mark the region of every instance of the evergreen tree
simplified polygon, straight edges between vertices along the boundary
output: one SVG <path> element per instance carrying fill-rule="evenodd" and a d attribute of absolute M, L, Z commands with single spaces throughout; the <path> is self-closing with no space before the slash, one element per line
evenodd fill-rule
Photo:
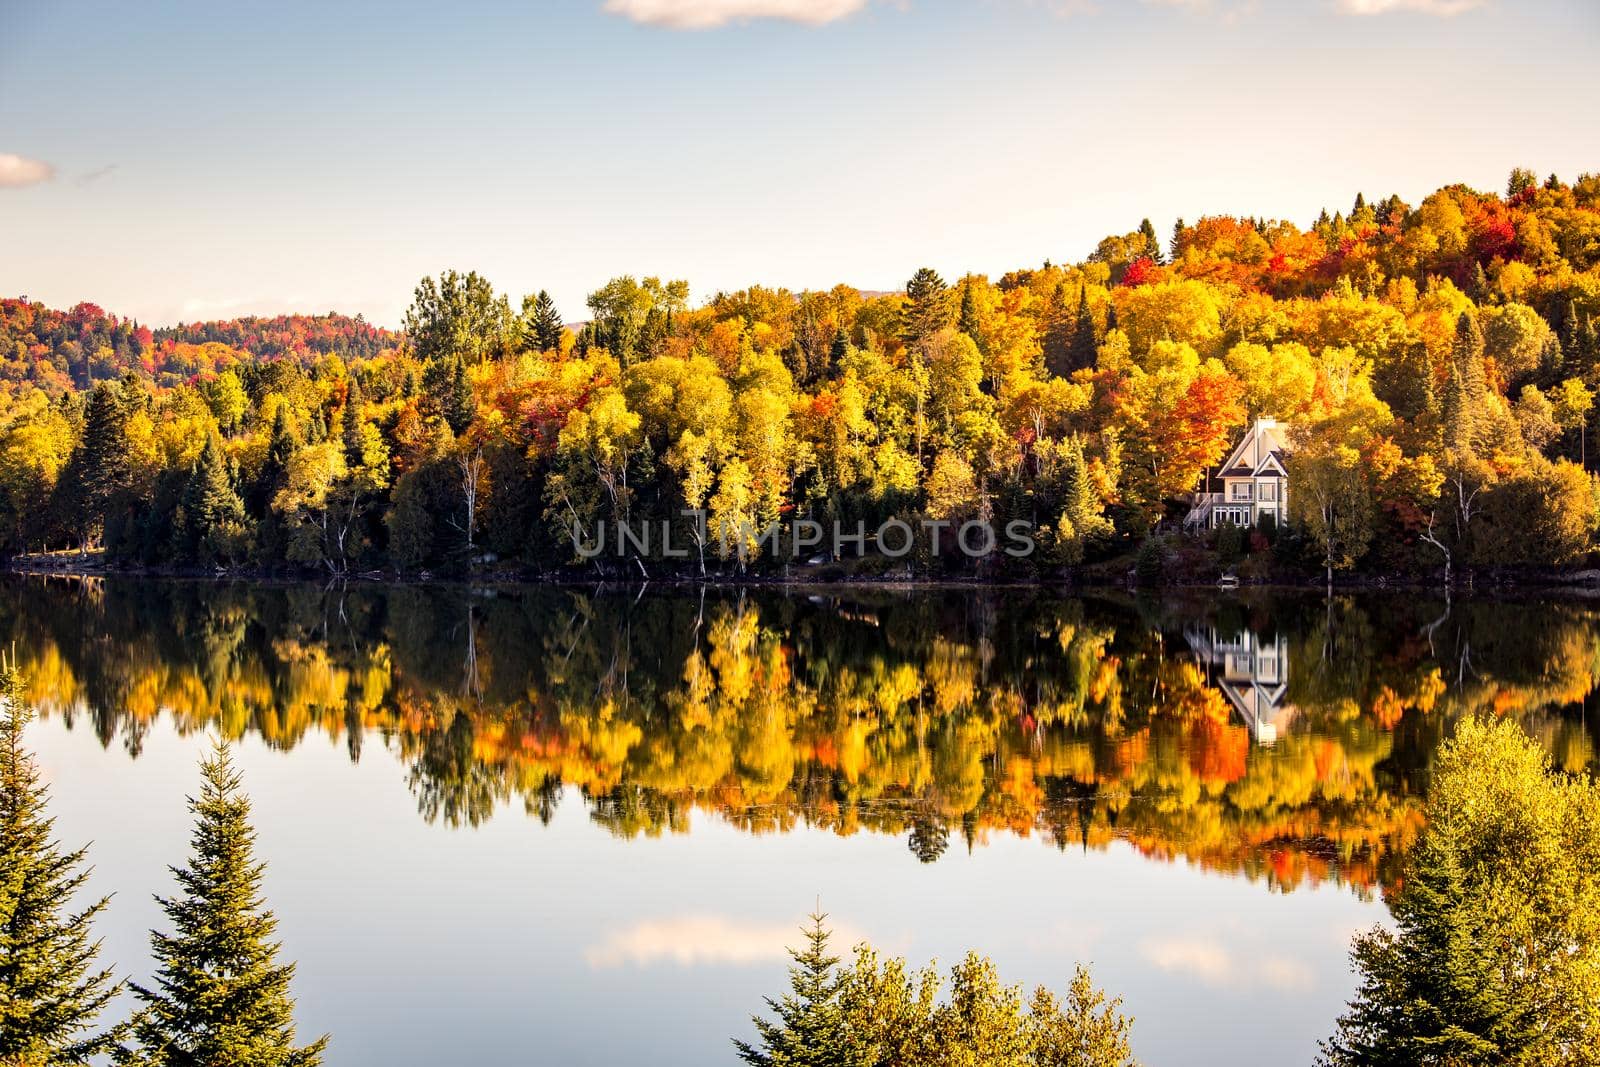
<path fill-rule="evenodd" d="M 950 312 L 947 287 L 937 272 L 927 267 L 918 270 L 906 285 L 907 300 L 902 312 L 902 338 L 909 344 L 918 344 L 949 324 Z"/>
<path fill-rule="evenodd" d="M 523 340 L 528 347 L 541 352 L 559 351 L 561 340 L 565 332 L 565 326 L 553 300 L 546 290 L 542 290 L 534 297 L 525 299 L 523 309 Z"/>
<path fill-rule="evenodd" d="M 1075 369 L 1072 364 L 1072 342 L 1074 338 L 1074 318 L 1070 312 L 1065 282 L 1058 282 L 1050 302 L 1047 323 L 1042 341 L 1043 358 L 1046 370 L 1055 376 L 1066 377 Z"/>
<path fill-rule="evenodd" d="M 264 865 L 255 860 L 249 801 L 240 794 L 240 779 L 224 743 L 219 742 L 202 765 L 203 787 L 199 798 L 189 800 L 197 821 L 192 837 L 193 854 L 184 868 L 172 868 L 182 891 L 178 897 L 157 899 L 174 928 L 171 934 L 152 932 L 152 953 L 158 967 L 155 987 L 132 986 L 147 1010 L 134 1027 L 141 1050 L 151 1067 L 206 1067 L 228 1063 L 256 1067 L 313 1067 L 321 1062 L 326 1036 L 305 1047 L 294 1047 L 293 1001 L 288 990 L 295 966 L 276 964 L 279 945 L 271 939 L 277 922 L 260 897 Z"/>
<path fill-rule="evenodd" d="M 1433 375 L 1425 345 L 1417 341 L 1400 346 L 1385 363 L 1378 368 L 1374 376 L 1374 387 L 1376 395 L 1389 405 L 1394 414 L 1409 421 L 1434 410 L 1436 401 L 1433 383 Z"/>
<path fill-rule="evenodd" d="M 1170 259 L 1175 262 L 1181 258 L 1185 245 L 1185 234 L 1186 226 L 1183 218 L 1179 217 L 1175 222 L 1170 245 Z"/>
<path fill-rule="evenodd" d="M 791 992 L 779 999 L 765 998 L 777 1021 L 753 1017 L 759 1037 L 759 1047 L 738 1040 L 734 1042 L 742 1061 L 755 1067 L 842 1067 L 849 1062 L 842 1010 L 839 1001 L 841 982 L 834 969 L 840 958 L 828 954 L 829 932 L 824 924 L 825 914 L 813 913 L 810 928 L 804 928 L 806 947 L 788 950 L 795 964 L 789 968 Z"/>
<path fill-rule="evenodd" d="M 982 351 L 984 347 L 975 298 L 973 285 L 969 279 L 962 287 L 962 294 L 957 321 L 958 330 L 974 341 Z"/>
<path fill-rule="evenodd" d="M 1487 389 L 1483 362 L 1484 340 L 1475 318 L 1470 312 L 1462 312 L 1458 318 L 1455 340 L 1453 344 L 1450 376 L 1447 380 L 1441 407 L 1445 424 L 1446 446 L 1462 454 L 1471 454 L 1476 444 L 1480 418 L 1486 401 Z"/>
<path fill-rule="evenodd" d="M 1087 299 L 1086 286 L 1080 286 L 1080 293 L 1072 335 L 1068 344 L 1067 359 L 1068 373 L 1083 369 L 1093 369 L 1097 361 L 1097 341 L 1093 318 Z"/>
<path fill-rule="evenodd" d="M 423 386 L 427 401 L 426 408 L 428 412 L 441 418 L 449 425 L 453 433 L 460 434 L 470 423 L 474 413 L 474 399 L 464 360 L 457 358 L 433 362 L 425 368 Z"/>
<path fill-rule="evenodd" d="M 842 320 L 838 326 L 831 344 L 829 357 L 831 366 L 837 368 L 848 354 L 850 343 L 848 332 Z"/>
<path fill-rule="evenodd" d="M 109 971 L 96 968 L 100 944 L 92 938 L 91 925 L 109 901 L 103 898 L 74 913 L 66 910 L 87 879 L 83 849 L 64 853 L 51 838 L 53 820 L 45 813 L 46 791 L 21 743 L 28 716 L 21 679 L 13 665 L 0 665 L 0 1063 L 42 1067 L 83 1064 L 115 1049 L 122 1027 L 99 1032 L 95 1021 L 121 988 Z"/>
<path fill-rule="evenodd" d="M 64 483 L 80 487 L 80 498 L 73 503 L 83 516 L 102 520 L 107 512 L 133 483 L 127 438 L 128 411 L 122 391 L 109 383 L 100 383 L 92 392 L 86 409 L 83 436 L 72 463 L 72 470 L 64 476 Z"/>
<path fill-rule="evenodd" d="M 185 485 L 182 500 L 183 528 L 178 532 L 184 537 L 183 554 L 198 553 L 201 558 L 209 559 L 217 555 L 217 536 L 229 528 L 242 526 L 245 506 L 234 488 L 230 470 L 217 435 L 211 434 Z"/>
<path fill-rule="evenodd" d="M 1151 221 L 1147 217 L 1141 221 L 1139 232 L 1144 240 L 1145 254 L 1149 256 L 1151 260 L 1158 264 L 1164 261 L 1161 244 Z"/>
<path fill-rule="evenodd" d="M 362 440 L 362 431 L 364 420 L 364 396 L 358 380 L 353 377 L 348 382 L 346 397 L 342 415 L 341 436 L 347 464 L 351 467 L 359 466 L 363 461 L 364 446 Z"/>
<path fill-rule="evenodd" d="M 1333 1067 L 1399 1067 L 1403 1065 L 1593 1064 L 1600 1039 L 1600 886 L 1591 873 L 1600 853 L 1600 786 L 1553 773 L 1543 749 L 1513 721 L 1493 723 L 1468 718 L 1438 753 L 1427 809 L 1427 826 L 1391 907 L 1397 930 L 1378 928 L 1357 938 L 1352 957 L 1363 981 L 1334 1037 L 1323 1045 L 1322 1062 Z"/>
<path fill-rule="evenodd" d="M 287 404 L 278 408 L 273 425 L 272 433 L 261 468 L 250 491 L 248 505 L 251 513 L 258 516 L 264 515 L 270 507 L 272 497 L 284 486 L 290 462 L 299 446 L 293 423 L 287 411 Z"/>

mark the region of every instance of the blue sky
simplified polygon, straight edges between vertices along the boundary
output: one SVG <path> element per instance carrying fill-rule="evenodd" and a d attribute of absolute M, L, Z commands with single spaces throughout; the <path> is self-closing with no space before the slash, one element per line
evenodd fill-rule
<path fill-rule="evenodd" d="M 155 324 L 252 313 L 340 309 L 396 325 L 419 276 L 448 268 L 477 269 L 514 296 L 548 287 L 569 319 L 584 318 L 583 296 L 617 273 L 687 277 L 696 299 L 741 285 L 898 287 L 921 264 L 951 276 L 1082 258 L 1106 232 L 1126 232 L 1148 215 L 1165 234 L 1175 217 L 1237 212 L 1308 221 L 1320 210 L 1396 191 L 1413 202 L 1447 181 L 1497 189 L 1515 164 L 1567 176 L 1600 168 L 1600 6 L 1588 0 L 595 0 L 485 4 L 0 3 L 0 291 L 66 306 L 84 298 Z"/>

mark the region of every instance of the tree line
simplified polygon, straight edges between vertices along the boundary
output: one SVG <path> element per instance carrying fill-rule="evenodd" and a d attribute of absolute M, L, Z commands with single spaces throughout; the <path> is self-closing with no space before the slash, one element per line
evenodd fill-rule
<path fill-rule="evenodd" d="M 1146 551 L 1152 577 L 1172 553 L 1151 535 L 1174 527 L 1192 492 L 1255 416 L 1285 420 L 1294 440 L 1288 522 L 1218 535 L 1217 551 L 1281 573 L 1356 570 L 1453 578 L 1476 568 L 1575 566 L 1594 550 L 1596 389 L 1600 387 L 1600 178 L 1539 181 L 1517 170 L 1502 196 L 1449 185 L 1412 207 L 1395 197 L 1355 204 L 1303 230 L 1287 222 L 1219 217 L 1178 225 L 1164 248 L 1150 224 L 1105 240 L 1082 262 L 952 280 L 923 268 L 898 293 L 749 287 L 692 305 L 685 281 L 620 276 L 588 295 L 588 321 L 571 329 L 544 291 L 513 302 L 476 273 L 447 272 L 418 284 L 402 335 L 327 340 L 287 358 L 254 320 L 179 329 L 212 350 L 188 377 L 129 361 L 111 344 L 60 327 L 6 363 L 0 418 L 0 551 L 102 547 L 110 562 L 173 567 L 460 572 L 489 561 L 527 571 L 732 572 L 758 531 L 803 518 L 869 532 L 858 574 L 905 569 L 1053 576 Z M 888 521 L 1023 525 L 1039 548 L 1031 557 L 969 559 L 944 542 L 892 560 L 870 538 Z M 635 560 L 586 562 L 576 549 L 608 524 L 668 523 L 688 560 L 631 547 Z M 60 348 L 88 344 L 121 376 L 49 373 Z"/>

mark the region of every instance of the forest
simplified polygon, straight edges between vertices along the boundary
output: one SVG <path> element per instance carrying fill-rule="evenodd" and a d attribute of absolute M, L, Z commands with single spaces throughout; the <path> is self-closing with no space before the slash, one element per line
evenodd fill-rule
<path fill-rule="evenodd" d="M 1598 493 L 1588 449 L 1600 376 L 1600 176 L 1543 179 L 1517 169 L 1502 195 L 1446 186 L 1417 203 L 1363 197 L 1303 229 L 1289 222 L 1225 216 L 1177 223 L 1165 241 L 1150 223 L 1102 241 L 1082 262 L 947 279 L 924 267 L 897 293 L 751 287 L 692 303 L 686 281 L 620 275 L 589 295 L 582 323 L 570 323 L 544 291 L 514 302 L 474 272 L 423 278 L 399 333 L 338 315 L 243 319 L 153 330 L 83 303 L 63 313 L 24 299 L 0 300 L 0 555 L 92 550 L 109 567 L 323 573 L 713 574 L 788 570 L 796 551 L 746 561 L 753 532 L 805 518 L 870 531 L 861 558 L 815 561 L 820 577 L 969 574 L 1007 579 L 1135 573 L 1153 581 L 1225 565 L 1247 576 L 1403 576 L 1429 582 L 1583 566 L 1595 549 Z M 1273 416 L 1290 427 L 1288 522 L 1177 536 L 1190 494 L 1255 417 Z M 889 521 L 1024 523 L 1038 551 L 973 558 L 938 543 L 896 560 L 875 549 L 870 533 Z M 670 523 L 689 558 L 581 559 L 578 548 L 604 524 Z"/>

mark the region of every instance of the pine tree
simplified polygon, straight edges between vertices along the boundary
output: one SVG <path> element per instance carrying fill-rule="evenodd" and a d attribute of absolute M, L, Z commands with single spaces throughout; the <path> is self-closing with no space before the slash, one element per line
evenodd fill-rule
<path fill-rule="evenodd" d="M 244 505 L 234 488 L 230 469 L 217 435 L 213 433 L 209 437 L 185 484 L 182 500 L 183 529 L 178 531 L 188 543 L 183 546 L 185 553 L 198 552 L 204 559 L 213 556 L 212 536 L 227 527 L 241 525 L 244 519 Z"/>
<path fill-rule="evenodd" d="M 108 383 L 101 383 L 91 394 L 86 410 L 83 437 L 76 456 L 77 482 L 82 488 L 81 507 L 92 516 L 101 517 L 119 496 L 129 488 L 132 478 L 126 429 L 129 415 L 121 390 Z"/>
<path fill-rule="evenodd" d="M 906 303 L 902 312 L 902 338 L 909 344 L 920 343 L 949 324 L 949 304 L 947 287 L 937 272 L 927 267 L 918 270 L 906 285 Z"/>
<path fill-rule="evenodd" d="M 841 320 L 837 328 L 831 345 L 829 357 L 831 367 L 837 368 L 848 354 L 850 343 L 848 331 Z"/>
<path fill-rule="evenodd" d="M 1401 418 L 1412 420 L 1435 409 L 1433 375 L 1425 345 L 1418 341 L 1400 347 L 1387 362 L 1380 366 L 1374 376 L 1375 393 Z"/>
<path fill-rule="evenodd" d="M 74 913 L 65 910 L 85 883 L 84 850 L 63 853 L 51 838 L 52 820 L 45 814 L 46 791 L 21 743 L 28 714 L 21 680 L 14 666 L 0 664 L 0 1063 L 44 1067 L 83 1063 L 115 1049 L 122 1027 L 99 1032 L 95 1024 L 103 1009 L 122 990 L 109 971 L 96 968 L 100 944 L 92 938 L 91 925 L 109 901 L 103 898 Z"/>
<path fill-rule="evenodd" d="M 300 445 L 286 405 L 280 405 L 277 411 L 264 460 L 250 492 L 249 509 L 253 515 L 264 515 L 270 506 L 272 498 L 284 485 L 290 461 Z"/>
<path fill-rule="evenodd" d="M 1145 253 L 1153 261 L 1158 264 L 1164 261 L 1161 244 L 1151 221 L 1146 218 L 1141 221 L 1139 232 L 1144 239 Z"/>
<path fill-rule="evenodd" d="M 1086 286 L 1080 286 L 1080 295 L 1077 308 L 1073 332 L 1068 345 L 1067 362 L 1069 373 L 1083 369 L 1092 369 L 1097 363 L 1097 341 L 1093 318 L 1088 304 Z"/>
<path fill-rule="evenodd" d="M 759 1037 L 759 1047 L 738 1040 L 734 1042 L 742 1061 L 755 1067 L 840 1067 L 847 1063 L 847 1042 L 839 999 L 841 981 L 835 969 L 840 959 L 827 953 L 829 934 L 823 913 L 810 915 L 811 926 L 804 928 L 806 947 L 788 950 L 795 963 L 789 969 L 791 992 L 779 999 L 765 998 L 777 1021 L 753 1017 Z"/>
<path fill-rule="evenodd" d="M 257 1067 L 312 1067 L 320 1063 L 327 1036 L 301 1048 L 294 1047 L 293 1001 L 288 990 L 295 965 L 275 963 L 279 945 L 271 939 L 277 922 L 260 897 L 264 865 L 254 859 L 255 834 L 249 823 L 250 803 L 240 792 L 240 779 L 225 744 L 219 742 L 202 765 L 203 786 L 199 798 L 189 800 L 197 821 L 192 837 L 193 854 L 184 868 L 172 868 L 182 891 L 178 897 L 157 899 L 174 928 L 171 934 L 152 932 L 152 954 L 158 966 L 155 987 L 132 986 L 148 1010 L 134 1026 L 139 1045 L 151 1067 L 198 1067 L 202 1065 L 235 1064 Z"/>
<path fill-rule="evenodd" d="M 461 433 L 470 423 L 474 414 L 474 398 L 465 363 L 459 356 L 432 362 L 425 368 L 423 383 L 429 413 L 442 418 L 456 435 Z"/>
<path fill-rule="evenodd" d="M 1462 312 L 1458 318 L 1455 341 L 1453 345 L 1450 377 L 1447 381 L 1441 407 L 1444 420 L 1447 447 L 1464 454 L 1471 454 L 1476 443 L 1480 412 L 1484 411 L 1487 389 L 1483 363 L 1484 340 L 1475 318 L 1470 312 Z"/>
<path fill-rule="evenodd" d="M 974 286 L 970 279 L 963 284 L 957 323 L 957 329 L 978 344 L 981 352 L 983 348 L 983 341 L 974 293 Z"/>
<path fill-rule="evenodd" d="M 363 393 L 358 380 L 353 377 L 348 382 L 345 402 L 342 413 L 341 436 L 347 464 L 353 468 L 362 464 L 364 451 L 362 432 L 365 414 L 364 410 L 365 402 Z"/>
<path fill-rule="evenodd" d="M 564 324 L 553 300 L 547 291 L 541 290 L 536 296 L 524 302 L 524 342 L 528 347 L 541 352 L 558 351 L 565 331 Z"/>
<path fill-rule="evenodd" d="M 1175 222 L 1170 245 L 1170 259 L 1175 262 L 1181 258 L 1185 245 L 1185 234 L 1186 226 L 1183 218 L 1179 217 Z"/>

